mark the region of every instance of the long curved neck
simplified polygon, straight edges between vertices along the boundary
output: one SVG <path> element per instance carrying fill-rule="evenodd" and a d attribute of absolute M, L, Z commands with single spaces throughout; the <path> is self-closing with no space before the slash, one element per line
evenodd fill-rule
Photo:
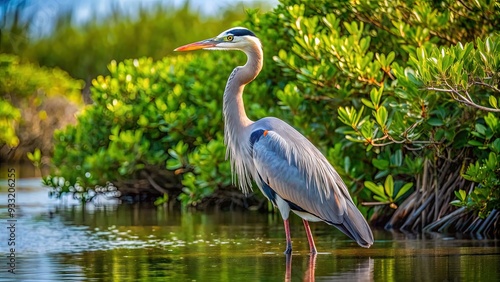
<path fill-rule="evenodd" d="M 250 48 L 243 50 L 247 56 L 247 61 L 244 66 L 235 68 L 229 77 L 224 93 L 223 101 L 224 129 L 224 140 L 227 147 L 226 155 L 231 161 L 231 169 L 234 177 L 235 175 L 239 176 L 232 181 L 237 180 L 241 189 L 245 194 L 251 191 L 251 173 L 247 164 L 250 158 L 248 157 L 250 140 L 241 140 L 245 135 L 245 129 L 253 123 L 247 116 L 244 108 L 243 95 L 244 86 L 253 80 L 258 74 L 262 68 L 263 60 L 263 56 L 259 41 L 257 38 Z"/>
<path fill-rule="evenodd" d="M 223 102 L 223 112 L 225 124 L 226 139 L 237 136 L 237 134 L 252 122 L 247 116 L 244 107 L 243 97 L 242 96 L 245 85 L 254 80 L 261 70 L 263 62 L 263 55 L 260 43 L 247 50 L 244 50 L 247 56 L 247 61 L 245 65 L 240 67 L 235 68 L 229 77 L 224 93 Z"/>

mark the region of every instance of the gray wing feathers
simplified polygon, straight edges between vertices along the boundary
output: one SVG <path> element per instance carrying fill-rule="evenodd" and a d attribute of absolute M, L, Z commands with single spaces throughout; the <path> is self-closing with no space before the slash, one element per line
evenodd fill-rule
<path fill-rule="evenodd" d="M 373 236 L 366 221 L 354 204 L 348 192 L 347 188 L 338 174 L 328 162 L 318 149 L 297 131 L 282 121 L 276 119 L 262 123 L 270 130 L 253 145 L 252 152 L 253 163 L 255 167 L 255 172 L 282 198 L 292 202 L 308 212 L 337 227 L 361 245 L 368 247 L 373 243 Z"/>
<path fill-rule="evenodd" d="M 264 181 L 282 198 L 292 202 L 311 213 L 323 219 L 336 223 L 341 223 L 346 207 L 345 198 L 339 195 L 342 194 L 332 178 L 329 184 L 326 180 L 318 181 L 322 177 L 317 174 L 325 174 L 324 172 L 314 168 L 321 165 L 310 154 L 314 152 L 306 152 L 299 154 L 280 137 L 275 131 L 270 131 L 267 135 L 254 144 L 253 149 L 253 157 L 255 168 Z M 309 156 L 306 160 L 300 159 L 299 155 Z"/>

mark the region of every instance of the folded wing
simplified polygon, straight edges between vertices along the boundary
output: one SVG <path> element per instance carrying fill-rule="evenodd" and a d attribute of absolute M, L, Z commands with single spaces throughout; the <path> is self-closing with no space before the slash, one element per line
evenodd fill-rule
<path fill-rule="evenodd" d="M 354 204 L 342 179 L 317 148 L 298 132 L 283 122 L 284 125 L 270 126 L 268 130 L 262 128 L 254 130 L 251 135 L 251 152 L 256 171 L 254 177 L 261 188 L 270 189 L 280 197 L 291 204 L 290 209 L 306 212 L 338 228 L 350 237 L 358 242 L 361 246 L 368 247 L 373 243 L 373 235 L 366 221 Z"/>

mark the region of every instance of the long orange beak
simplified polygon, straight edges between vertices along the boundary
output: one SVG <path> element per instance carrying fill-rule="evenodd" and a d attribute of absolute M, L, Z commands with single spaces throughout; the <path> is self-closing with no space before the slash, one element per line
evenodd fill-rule
<path fill-rule="evenodd" d="M 196 42 L 179 47 L 173 50 L 176 51 L 190 51 L 202 49 L 216 46 L 218 42 L 215 41 L 211 39 L 207 39 L 209 40 L 205 40 L 197 42 Z"/>

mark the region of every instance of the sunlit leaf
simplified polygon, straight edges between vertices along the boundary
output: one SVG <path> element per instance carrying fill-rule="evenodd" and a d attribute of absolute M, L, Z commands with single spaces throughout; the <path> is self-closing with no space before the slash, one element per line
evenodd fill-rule
<path fill-rule="evenodd" d="M 385 193 L 384 192 L 384 187 L 380 185 L 378 185 L 370 181 L 365 181 L 364 183 L 365 187 L 375 194 L 379 196 L 384 198 L 387 197 Z"/>
<path fill-rule="evenodd" d="M 394 198 L 395 201 L 399 199 L 401 197 L 413 187 L 413 183 L 409 182 L 411 183 L 407 183 L 401 187 L 397 194 Z"/>
<path fill-rule="evenodd" d="M 489 102 L 492 107 L 497 108 L 498 108 L 497 101 L 496 97 L 492 95 L 490 95 L 489 98 Z"/>
<path fill-rule="evenodd" d="M 384 185 L 385 193 L 390 197 L 394 196 L 393 195 L 394 189 L 394 183 L 392 175 L 388 175 L 385 181 Z"/>

